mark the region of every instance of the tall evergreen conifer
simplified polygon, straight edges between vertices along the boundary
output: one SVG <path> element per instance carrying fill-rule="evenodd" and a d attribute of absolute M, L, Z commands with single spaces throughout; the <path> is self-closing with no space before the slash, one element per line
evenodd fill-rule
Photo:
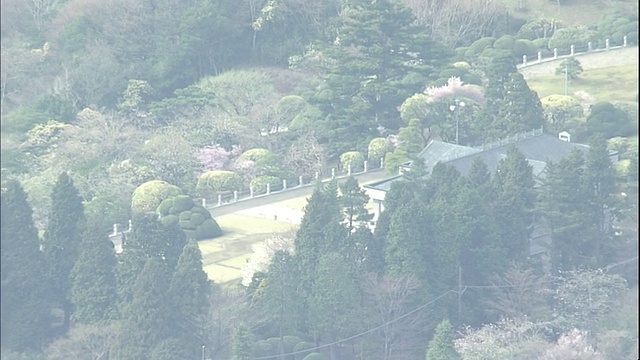
<path fill-rule="evenodd" d="M 39 241 L 32 217 L 32 210 L 27 201 L 27 196 L 18 182 L 11 180 L 2 184 L 0 217 L 1 271 L 1 288 L 0 292 L 2 309 L 0 313 L 1 319 L 1 345 L 3 350 L 9 349 L 20 352 L 39 349 L 45 342 L 50 335 L 51 320 L 49 316 L 51 308 L 48 299 L 47 272 L 43 255 L 39 249 Z"/>
<path fill-rule="evenodd" d="M 426 355 L 426 360 L 457 360 L 461 359 L 454 346 L 454 330 L 449 320 L 445 319 L 436 327 L 434 338 L 429 343 Z"/>
<path fill-rule="evenodd" d="M 125 314 L 123 328 L 116 342 L 116 359 L 130 359 L 151 360 L 150 353 L 158 344 L 169 337 L 171 333 L 171 309 L 168 302 L 168 287 L 166 265 L 156 258 L 149 258 L 136 281 L 132 300 L 130 304 L 124 308 Z"/>
<path fill-rule="evenodd" d="M 51 192 L 51 209 L 48 223 L 43 242 L 45 256 L 49 265 L 50 275 L 54 290 L 53 294 L 56 300 L 60 302 L 64 311 L 65 328 L 68 326 L 72 311 L 72 304 L 70 299 L 71 287 L 70 273 L 78 257 L 82 234 L 86 226 L 82 199 L 68 174 L 64 171 L 59 177 Z"/>
<path fill-rule="evenodd" d="M 102 227 L 97 224 L 91 224 L 84 233 L 80 249 L 80 254 L 71 272 L 71 293 L 70 298 L 75 310 L 71 319 L 73 323 L 90 324 L 98 323 L 111 317 L 116 303 L 116 284 L 115 271 L 116 261 L 114 247 L 107 235 L 102 233 Z"/>

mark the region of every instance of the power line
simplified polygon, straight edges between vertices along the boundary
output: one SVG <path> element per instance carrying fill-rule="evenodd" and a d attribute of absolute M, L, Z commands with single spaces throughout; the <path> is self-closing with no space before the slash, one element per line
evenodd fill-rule
<path fill-rule="evenodd" d="M 560 279 L 554 279 L 533 284 L 509 285 L 473 285 L 465 286 L 461 291 L 449 290 L 440 295 L 434 299 L 408 312 L 369 330 L 326 344 L 310 348 L 288 353 L 276 355 L 252 358 L 256 360 L 276 359 L 285 356 L 296 355 L 309 352 L 310 351 L 317 350 L 335 345 L 355 339 L 359 337 L 375 331 L 388 325 L 398 321 L 414 313 L 419 311 L 441 299 L 450 293 L 458 294 L 463 292 L 468 288 L 504 288 L 529 287 L 547 283 L 551 283 L 560 281 Z M 635 257 L 616 263 L 607 266 L 602 269 L 607 270 L 636 260 L 640 257 L 636 256 Z"/>
<path fill-rule="evenodd" d="M 313 350 L 317 350 L 339 344 L 348 341 L 352 340 L 359 337 L 377 330 L 402 319 L 434 303 L 445 296 L 450 293 L 456 293 L 456 291 L 450 290 L 430 301 L 398 317 L 380 325 L 371 329 L 365 331 L 349 337 L 326 344 L 302 350 L 279 355 L 268 356 L 262 357 L 252 358 L 255 360 L 270 359 L 274 359 L 283 356 L 295 355 L 305 353 Z"/>

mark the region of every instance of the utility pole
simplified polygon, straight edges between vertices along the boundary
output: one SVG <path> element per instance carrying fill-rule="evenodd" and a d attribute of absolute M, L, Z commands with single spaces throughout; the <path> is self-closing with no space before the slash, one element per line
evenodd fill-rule
<path fill-rule="evenodd" d="M 463 267 L 459 266 L 458 271 L 458 319 L 459 323 L 463 323 L 461 322 L 462 316 L 461 317 L 462 310 L 462 295 L 463 291 L 462 284 L 462 268 Z"/>
<path fill-rule="evenodd" d="M 568 96 L 568 61 L 569 60 L 565 59 L 565 90 L 564 95 L 567 96 Z"/>

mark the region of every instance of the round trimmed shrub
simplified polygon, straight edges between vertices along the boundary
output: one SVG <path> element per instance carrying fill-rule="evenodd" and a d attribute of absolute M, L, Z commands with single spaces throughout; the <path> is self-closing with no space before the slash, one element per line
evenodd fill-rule
<path fill-rule="evenodd" d="M 468 62 L 464 61 L 459 61 L 452 64 L 453 67 L 458 68 L 464 69 L 468 71 L 471 67 L 471 66 Z"/>
<path fill-rule="evenodd" d="M 496 40 L 493 45 L 493 48 L 497 49 L 508 50 L 512 50 L 515 43 L 515 39 L 512 36 L 508 35 L 503 35 L 503 36 Z"/>
<path fill-rule="evenodd" d="M 350 167 L 352 172 L 362 171 L 364 169 L 364 165 L 365 157 L 361 152 L 357 151 L 350 151 L 343 153 L 340 157 L 340 161 L 342 168 L 346 171 Z"/>
<path fill-rule="evenodd" d="M 371 161 L 378 162 L 380 158 L 384 157 L 390 150 L 390 146 L 389 142 L 386 138 L 378 137 L 380 138 L 375 138 L 371 140 L 368 146 L 368 159 Z"/>
<path fill-rule="evenodd" d="M 199 213 L 195 213 L 191 212 L 191 216 L 190 219 L 193 225 L 197 227 L 198 226 L 202 224 L 205 220 L 206 219 L 205 216 Z"/>
<path fill-rule="evenodd" d="M 530 40 L 523 39 L 519 39 L 515 41 L 513 49 L 513 54 L 518 57 L 522 57 L 523 55 L 532 56 L 536 54 L 537 49 L 534 43 Z"/>
<path fill-rule="evenodd" d="M 583 108 L 579 101 L 570 96 L 560 95 L 555 94 L 545 97 L 540 100 L 544 111 L 548 121 L 552 119 L 566 121 L 583 117 Z"/>
<path fill-rule="evenodd" d="M 472 58 L 476 56 L 476 54 L 474 50 L 470 49 L 468 49 L 464 54 L 465 58 Z"/>
<path fill-rule="evenodd" d="M 267 184 L 269 184 L 271 191 L 275 190 L 280 188 L 281 184 L 281 179 L 277 177 L 273 176 L 258 176 L 251 181 L 250 185 L 256 195 L 262 194 L 267 192 Z"/>
<path fill-rule="evenodd" d="M 638 30 L 635 30 L 628 33 L 627 34 L 627 40 L 628 44 L 638 44 Z"/>
<path fill-rule="evenodd" d="M 295 345 L 294 349 L 293 347 L 293 352 L 301 352 L 305 350 L 313 348 L 314 346 L 314 344 L 306 341 L 302 341 Z M 302 355 L 305 355 L 303 352 Z M 309 351 L 310 352 L 312 350 L 309 350 Z"/>
<path fill-rule="evenodd" d="M 495 38 L 489 37 L 484 37 L 477 40 L 469 46 L 469 49 L 473 51 L 475 54 L 479 54 L 483 52 L 486 48 L 491 48 L 494 42 L 495 42 Z"/>
<path fill-rule="evenodd" d="M 255 149 L 250 149 L 246 151 L 241 155 L 240 154 L 240 158 L 248 160 L 255 162 L 257 162 L 263 159 L 267 156 L 271 154 L 271 151 L 268 150 L 263 148 L 253 148 Z"/>
<path fill-rule="evenodd" d="M 195 228 L 196 227 L 192 226 L 191 221 L 187 219 L 188 220 L 179 220 L 179 224 L 178 222 L 180 228 L 185 231 L 188 230 L 195 230 Z"/>
<path fill-rule="evenodd" d="M 195 205 L 190 209 L 192 213 L 197 213 L 202 215 L 206 218 L 210 217 L 210 212 L 200 205 Z"/>
<path fill-rule="evenodd" d="M 231 171 L 216 170 L 214 171 L 210 171 L 202 174 L 198 180 L 196 187 L 196 191 L 199 195 L 207 197 L 212 197 L 220 193 L 242 189 L 243 180 L 239 175 Z"/>
<path fill-rule="evenodd" d="M 159 180 L 153 180 L 142 184 L 135 189 L 132 195 L 132 203 L 131 208 L 133 213 L 139 213 L 154 212 L 163 200 L 179 195 L 182 193 L 180 188 L 165 181 Z"/>
<path fill-rule="evenodd" d="M 170 198 L 162 201 L 158 207 L 156 211 L 158 213 L 162 216 L 166 216 L 170 214 L 171 214 L 171 210 L 173 207 L 173 214 L 177 213 L 176 208 L 174 208 L 174 204 L 173 199 L 175 198 Z"/>
<path fill-rule="evenodd" d="M 533 40 L 533 44 L 536 49 L 539 50 L 544 50 L 548 49 L 548 39 L 546 39 L 540 38 L 542 39 L 537 39 Z"/>
<path fill-rule="evenodd" d="M 194 205 L 193 199 L 190 197 L 186 195 L 180 195 L 175 197 L 172 199 L 173 205 L 174 208 L 175 206 L 176 211 L 181 212 L 191 209 Z"/>
<path fill-rule="evenodd" d="M 161 217 L 161 219 L 160 220 L 163 225 L 167 226 L 171 226 L 179 224 L 179 217 L 175 215 L 168 215 Z"/>
<path fill-rule="evenodd" d="M 558 25 L 555 20 L 543 19 L 535 19 L 527 22 L 519 29 L 517 37 L 522 39 L 526 39 L 533 40 L 546 37 L 547 39 L 553 35 L 553 29 L 555 24 L 556 29 Z"/>
<path fill-rule="evenodd" d="M 580 25 L 575 27 L 570 27 L 557 30 L 549 40 L 549 44 L 548 45 L 550 49 L 556 48 L 560 51 L 565 51 L 569 50 L 571 45 L 575 45 L 576 47 L 585 45 L 591 41 L 597 40 L 596 32 Z"/>
<path fill-rule="evenodd" d="M 179 220 L 182 221 L 190 220 L 191 216 L 191 211 L 181 211 L 179 215 Z"/>
<path fill-rule="evenodd" d="M 222 235 L 222 230 L 214 219 L 210 218 L 204 221 L 201 225 L 197 227 L 193 237 L 197 240 L 214 238 Z"/>
<path fill-rule="evenodd" d="M 470 48 L 466 47 L 459 47 L 454 50 L 456 55 L 460 56 L 464 56 L 467 51 Z"/>
<path fill-rule="evenodd" d="M 252 351 L 254 357 L 262 357 L 267 356 L 274 355 L 276 352 L 271 343 L 265 340 L 260 340 L 256 342 L 255 342 L 253 346 Z"/>

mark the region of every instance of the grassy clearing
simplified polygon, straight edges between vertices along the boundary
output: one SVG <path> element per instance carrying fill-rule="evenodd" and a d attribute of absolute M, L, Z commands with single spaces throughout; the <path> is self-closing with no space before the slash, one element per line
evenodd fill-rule
<path fill-rule="evenodd" d="M 561 24 L 566 26 L 587 25 L 596 23 L 603 15 L 612 10 L 619 9 L 631 12 L 637 11 L 638 5 L 637 1 L 630 0 L 612 1 L 605 0 L 584 2 L 573 0 L 559 0 L 561 6 L 558 6 L 558 0 L 506 0 L 504 1 L 512 16 L 524 19 L 534 19 L 543 18 L 560 20 Z M 524 5 L 524 11 L 520 11 L 520 4 Z"/>
<path fill-rule="evenodd" d="M 204 269 L 212 280 L 219 284 L 227 285 L 236 283 L 241 277 L 241 267 L 252 252 L 252 245 L 261 242 L 273 235 L 288 232 L 295 228 L 293 225 L 268 219 L 239 214 L 228 214 L 215 219 L 224 231 L 222 236 L 214 239 L 200 241 L 199 246 L 202 252 Z M 299 205 L 303 200 L 306 204 L 305 198 L 293 199 L 285 201 L 287 207 L 294 207 Z"/>
<path fill-rule="evenodd" d="M 579 75 L 579 78 L 569 83 L 569 96 L 578 91 L 584 91 L 594 97 L 596 101 L 636 101 L 636 97 L 638 93 L 638 64 L 634 65 L 620 66 L 588 70 Z M 564 94 L 564 77 L 561 75 L 551 75 L 549 76 L 540 76 L 527 80 L 529 87 L 533 90 L 537 92 L 539 97 L 543 98 L 549 95 L 556 94 Z"/>

